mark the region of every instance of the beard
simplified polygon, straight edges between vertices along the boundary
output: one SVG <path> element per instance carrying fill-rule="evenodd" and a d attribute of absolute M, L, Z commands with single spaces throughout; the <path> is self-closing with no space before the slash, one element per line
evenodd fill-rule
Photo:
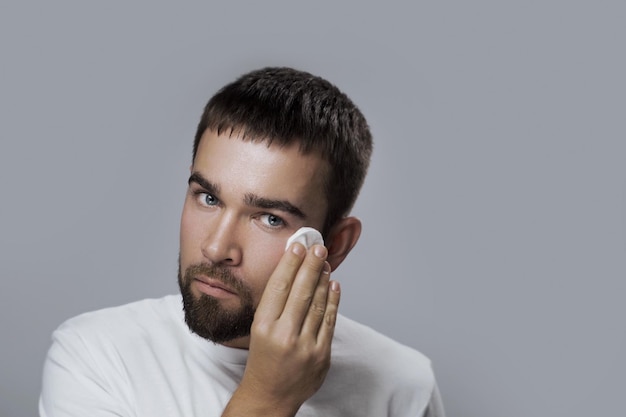
<path fill-rule="evenodd" d="M 186 268 L 183 276 L 179 259 L 178 276 L 178 281 L 183 301 L 183 307 L 185 315 L 185 321 L 192 332 L 215 343 L 223 343 L 238 338 L 249 336 L 255 311 L 250 290 L 239 279 L 235 277 L 229 269 L 222 266 L 204 263 L 192 265 Z M 241 300 L 241 306 L 234 310 L 224 308 L 218 299 L 203 293 L 198 297 L 193 294 L 191 287 L 194 278 L 201 275 L 207 276 L 220 281 L 236 291 Z"/>

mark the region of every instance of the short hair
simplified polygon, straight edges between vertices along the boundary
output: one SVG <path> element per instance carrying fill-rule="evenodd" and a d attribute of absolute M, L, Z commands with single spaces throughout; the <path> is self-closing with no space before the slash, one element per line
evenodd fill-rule
<path fill-rule="evenodd" d="M 218 91 L 206 105 L 197 129 L 193 149 L 193 159 L 195 159 L 201 137 L 208 128 L 218 134 L 226 133 L 237 134 L 244 140 L 263 141 L 283 146 L 298 142 L 301 153 L 319 152 L 330 165 L 330 171 L 324 183 L 328 206 L 324 227 L 324 235 L 341 218 L 348 215 L 354 204 L 364 181 L 372 153 L 372 138 L 366 119 L 354 103 L 334 85 L 322 78 L 303 71 L 284 67 L 269 67 L 247 73 Z"/>

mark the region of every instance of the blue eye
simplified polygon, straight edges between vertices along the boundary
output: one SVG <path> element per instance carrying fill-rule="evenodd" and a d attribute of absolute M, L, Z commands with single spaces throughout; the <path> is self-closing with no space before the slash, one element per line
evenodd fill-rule
<path fill-rule="evenodd" d="M 285 222 L 279 217 L 272 214 L 264 214 L 260 216 L 261 221 L 268 226 L 276 228 L 276 227 L 280 227 L 284 226 Z"/>
<path fill-rule="evenodd" d="M 198 197 L 201 204 L 208 206 L 214 206 L 218 204 L 218 201 L 216 197 L 211 194 L 207 193 L 198 193 Z"/>

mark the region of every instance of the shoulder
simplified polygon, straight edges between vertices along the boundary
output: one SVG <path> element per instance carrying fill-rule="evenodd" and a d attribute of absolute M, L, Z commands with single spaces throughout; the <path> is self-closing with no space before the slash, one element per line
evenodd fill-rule
<path fill-rule="evenodd" d="M 91 344 L 126 343 L 132 344 L 139 341 L 158 337 L 162 334 L 185 330 L 181 322 L 183 318 L 180 297 L 175 295 L 171 295 L 157 299 L 146 299 L 119 306 L 107 308 L 81 314 L 66 321 L 57 328 L 53 335 L 53 342 L 72 341 Z"/>
<path fill-rule="evenodd" d="M 333 349 L 336 349 L 338 355 L 348 355 L 361 360 L 370 359 L 374 357 L 387 367 L 396 364 L 403 363 L 411 368 L 419 368 L 423 370 L 429 370 L 431 367 L 431 362 L 429 358 L 417 350 L 396 341 L 372 328 L 340 315 L 338 318 Z"/>
<path fill-rule="evenodd" d="M 362 399 L 370 407 L 379 407 L 384 404 L 387 410 L 396 410 L 392 415 L 419 415 L 416 410 L 424 410 L 431 398 L 436 387 L 435 378 L 430 359 L 419 351 L 396 341 L 364 325 L 340 315 L 336 327 L 332 350 L 332 364 L 329 373 L 335 387 L 342 386 L 344 391 L 354 389 L 356 393 L 368 393 L 368 398 Z"/>
<path fill-rule="evenodd" d="M 107 409 L 116 415 L 130 415 L 134 407 L 134 387 L 138 377 L 146 378 L 152 369 L 157 369 L 162 357 L 171 357 L 171 353 L 185 337 L 177 337 L 184 332 L 184 321 L 180 312 L 181 306 L 179 296 L 170 296 L 159 299 L 144 300 L 121 306 L 104 309 L 79 315 L 66 321 L 53 333 L 51 346 L 48 351 L 44 365 L 40 403 L 40 410 L 55 410 L 60 403 L 68 410 L 74 410 L 76 415 L 83 415 L 96 404 Z"/>
<path fill-rule="evenodd" d="M 333 404 L 333 411 L 325 414 L 347 416 L 368 415 L 413 416 L 424 415 L 436 393 L 435 379 L 429 358 L 415 349 L 400 343 L 362 324 L 339 314 L 336 325 L 331 357 L 331 365 L 324 384 L 318 393 L 310 399 L 307 405 L 312 410 L 327 410 L 327 404 Z M 319 412 L 311 411 L 311 415 L 319 415 Z"/>
<path fill-rule="evenodd" d="M 64 322 L 59 328 L 72 327 L 81 327 L 86 325 L 90 326 L 95 324 L 104 325 L 110 324 L 112 319 L 130 319 L 136 322 L 148 317 L 153 318 L 161 316 L 165 319 L 171 312 L 173 306 L 175 309 L 178 304 L 182 310 L 182 304 L 178 295 L 169 295 L 159 298 L 145 299 L 117 306 L 105 308 L 84 313 L 71 318 Z"/>

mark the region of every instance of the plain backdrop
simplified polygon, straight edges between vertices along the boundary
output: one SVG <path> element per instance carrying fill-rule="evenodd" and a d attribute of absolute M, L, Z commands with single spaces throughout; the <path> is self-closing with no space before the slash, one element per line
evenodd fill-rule
<path fill-rule="evenodd" d="M 64 320 L 82 312 L 175 292 L 179 218 L 186 186 L 193 134 L 204 103 L 219 87 L 247 71 L 267 65 L 287 65 L 313 72 L 334 82 L 357 103 L 369 121 L 376 141 L 371 171 L 354 212 L 366 225 L 360 243 L 335 276 L 343 285 L 341 312 L 427 354 L 432 359 L 449 417 L 624 416 L 626 387 L 626 166 L 626 3 L 619 1 L 527 1 L 313 2 L 291 1 L 174 2 L 152 1 L 4 1 L 0 5 L 0 416 L 36 416 L 42 366 L 52 331 Z"/>

